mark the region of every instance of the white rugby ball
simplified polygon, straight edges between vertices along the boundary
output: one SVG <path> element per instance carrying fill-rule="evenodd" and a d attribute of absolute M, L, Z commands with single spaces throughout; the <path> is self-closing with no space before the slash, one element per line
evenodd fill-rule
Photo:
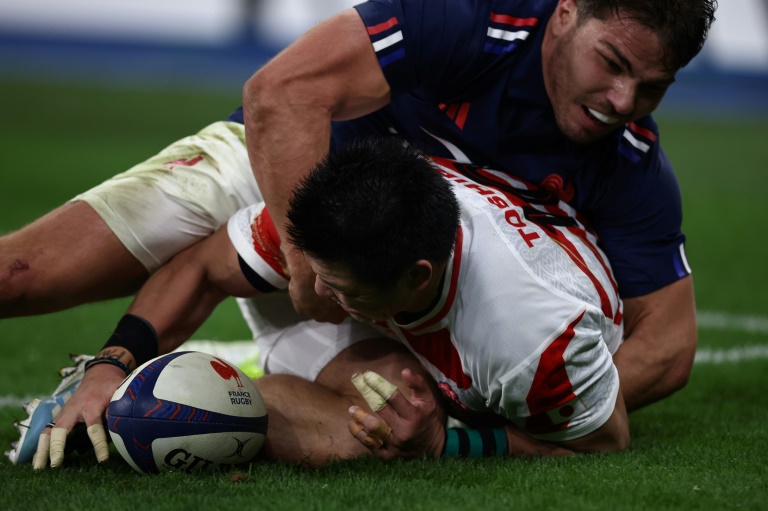
<path fill-rule="evenodd" d="M 142 473 L 154 473 L 173 470 L 196 472 L 212 466 L 240 464 L 253 459 L 259 451 L 264 441 L 267 429 L 267 411 L 261 395 L 253 381 L 234 365 L 213 355 L 197 352 L 174 352 L 151 360 L 140 366 L 127 377 L 113 395 L 107 411 L 108 428 L 113 442 L 122 456 L 133 468 Z"/>

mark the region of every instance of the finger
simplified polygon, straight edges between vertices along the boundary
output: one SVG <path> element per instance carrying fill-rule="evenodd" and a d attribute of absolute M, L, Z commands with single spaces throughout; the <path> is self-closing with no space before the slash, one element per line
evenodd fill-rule
<path fill-rule="evenodd" d="M 105 430 L 103 424 L 97 423 L 87 427 L 87 434 L 93 445 L 97 460 L 100 463 L 107 461 L 109 457 L 109 448 Z"/>
<path fill-rule="evenodd" d="M 348 428 L 351 434 L 362 444 L 370 450 L 374 450 L 380 448 L 384 444 L 382 440 L 370 435 L 360 423 L 351 420 L 348 424 Z"/>
<path fill-rule="evenodd" d="M 68 431 L 66 428 L 59 427 L 55 427 L 51 430 L 50 441 L 50 464 L 51 468 L 57 468 L 63 464 L 65 448 Z"/>
<path fill-rule="evenodd" d="M 398 388 L 373 371 L 367 371 L 364 373 L 355 373 L 352 377 L 352 382 L 374 412 L 379 412 L 386 404 L 388 400 Z"/>
<path fill-rule="evenodd" d="M 356 406 L 352 406 L 349 411 L 350 415 L 372 436 L 378 439 L 383 443 L 392 431 L 392 428 L 384 421 L 368 413 L 364 410 Z"/>
<path fill-rule="evenodd" d="M 39 437 L 37 449 L 33 457 L 32 464 L 34 470 L 39 470 L 44 468 L 48 465 L 48 460 L 51 436 L 48 434 L 41 434 Z"/>
<path fill-rule="evenodd" d="M 372 371 L 366 371 L 363 376 L 366 384 L 377 394 L 383 399 L 385 403 L 398 391 L 398 388 L 393 384 L 378 374 Z M 375 408 L 374 411 L 378 411 Z"/>
<path fill-rule="evenodd" d="M 430 387 L 424 375 L 414 372 L 409 369 L 404 369 L 401 373 L 404 384 L 408 387 L 411 392 L 410 398 L 406 399 L 404 395 L 401 400 L 396 396 L 392 397 L 389 402 L 402 418 L 409 420 L 425 410 L 428 410 L 437 405 L 434 393 Z"/>

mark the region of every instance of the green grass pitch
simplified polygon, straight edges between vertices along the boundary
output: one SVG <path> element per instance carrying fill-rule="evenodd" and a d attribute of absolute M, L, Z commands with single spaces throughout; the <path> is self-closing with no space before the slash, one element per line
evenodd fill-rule
<path fill-rule="evenodd" d="M 137 475 L 114 450 L 110 462 L 97 468 L 92 457 L 71 458 L 63 470 L 34 473 L 30 466 L 14 467 L 3 457 L 0 461 L 0 509 L 109 509 L 219 509 L 330 510 L 365 509 L 420 510 L 485 509 L 489 510 L 598 509 L 625 510 L 768 509 L 768 244 L 763 230 L 768 219 L 768 120 L 744 122 L 676 118 L 659 113 L 664 147 L 677 170 L 684 199 L 684 224 L 700 314 L 699 349 L 701 356 L 686 388 L 669 399 L 630 415 L 632 447 L 623 454 L 553 459 L 423 460 L 385 464 L 370 460 L 346 462 L 315 471 L 271 463 L 257 463 L 236 471 L 211 472 L 197 476 L 175 473 L 151 477 Z M 95 184 L 157 152 L 167 144 L 225 116 L 240 100 L 237 90 L 231 95 L 187 92 L 119 90 L 54 83 L 26 83 L 0 78 L 0 232 L 13 231 Z M 0 451 L 17 437 L 11 421 L 24 417 L 17 404 L 22 397 L 48 394 L 57 383 L 56 368 L 67 364 L 67 352 L 93 352 L 104 342 L 129 301 L 121 299 L 45 316 L 0 321 Z M 223 340 L 245 340 L 249 333 L 232 302 L 226 302 L 194 337 Z"/>

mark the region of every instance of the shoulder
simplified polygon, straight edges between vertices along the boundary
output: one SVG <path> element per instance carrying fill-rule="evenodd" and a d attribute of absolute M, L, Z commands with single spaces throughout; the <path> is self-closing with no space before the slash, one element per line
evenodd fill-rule
<path fill-rule="evenodd" d="M 463 32 L 454 32 L 457 28 L 489 32 L 490 30 L 507 28 L 514 31 L 520 31 L 544 25 L 554 10 L 558 0 L 548 0 L 533 2 L 529 0 L 460 1 L 452 0 L 370 0 L 354 7 L 362 18 L 370 34 L 382 32 L 392 28 L 396 24 L 402 29 L 411 29 L 421 32 L 431 30 L 441 33 L 461 35 Z"/>

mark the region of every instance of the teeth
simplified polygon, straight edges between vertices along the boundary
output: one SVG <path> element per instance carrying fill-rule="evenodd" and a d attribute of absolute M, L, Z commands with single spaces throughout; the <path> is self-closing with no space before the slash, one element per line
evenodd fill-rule
<path fill-rule="evenodd" d="M 602 113 L 588 107 L 588 111 L 595 117 L 602 122 L 609 125 L 616 124 L 619 120 L 616 118 L 610 117 Z"/>

